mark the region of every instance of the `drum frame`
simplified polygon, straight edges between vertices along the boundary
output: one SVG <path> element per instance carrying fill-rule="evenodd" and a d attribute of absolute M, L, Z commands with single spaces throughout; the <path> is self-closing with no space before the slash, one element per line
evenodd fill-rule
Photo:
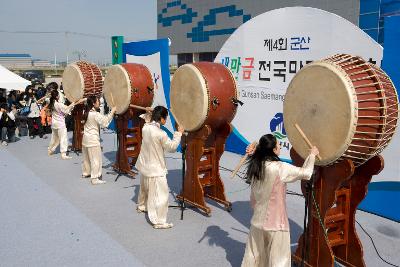
<path fill-rule="evenodd" d="M 214 79 L 206 79 L 210 75 L 215 78 L 215 73 L 210 72 L 212 65 L 220 63 L 200 62 L 191 64 L 200 72 L 207 94 L 207 113 L 201 126 L 193 130 L 189 131 L 187 136 L 182 137 L 181 147 L 188 149 L 185 153 L 186 169 L 182 191 L 176 198 L 205 212 L 207 216 L 211 216 L 211 210 L 205 202 L 205 198 L 211 199 L 223 205 L 229 213 L 232 209 L 232 204 L 228 201 L 225 193 L 224 184 L 220 176 L 219 167 L 220 158 L 224 152 L 226 141 L 233 128 L 230 123 L 233 119 L 237 111 L 237 107 L 240 102 L 237 100 L 238 94 L 237 86 L 231 71 L 221 64 L 226 71 L 221 79 L 227 76 L 234 82 L 234 95 L 228 98 L 222 90 L 217 90 L 218 80 Z M 229 109 L 232 103 L 232 110 L 224 110 L 221 115 L 217 110 L 223 107 Z"/>
<path fill-rule="evenodd" d="M 98 97 L 101 95 L 103 82 L 102 81 L 102 73 L 100 69 L 97 65 L 84 61 L 77 61 L 67 66 L 72 67 L 76 70 L 80 77 L 81 85 L 81 93 L 79 99 L 71 99 L 67 98 L 70 102 L 74 102 L 82 98 L 94 95 Z M 74 121 L 73 140 L 71 148 L 76 153 L 82 150 L 83 128 L 84 126 L 81 121 L 83 115 L 84 105 L 80 104 L 75 107 L 71 114 L 73 115 Z"/>
<path fill-rule="evenodd" d="M 362 244 L 358 236 L 355 225 L 356 219 L 355 215 L 358 206 L 366 196 L 368 190 L 368 186 L 373 176 L 378 174 L 384 169 L 384 161 L 382 156 L 378 155 L 373 157 L 357 168 L 351 159 L 346 158 L 341 161 L 328 166 L 315 166 L 314 175 L 310 181 L 302 181 L 301 188 L 306 200 L 308 212 L 307 224 L 298 240 L 298 246 L 295 252 L 292 256 L 295 266 L 300 266 L 304 262 L 304 266 L 321 267 L 336 267 L 335 260 L 346 266 L 350 266 L 365 267 Z M 290 154 L 294 165 L 299 167 L 303 166 L 304 161 L 300 155 L 292 148 Z"/>
<path fill-rule="evenodd" d="M 116 154 L 116 159 L 112 167 L 118 174 L 115 180 L 116 182 L 121 174 L 125 174 L 132 178 L 138 173 L 132 171 L 132 167 L 135 165 L 141 149 L 142 137 L 142 129 L 145 123 L 143 119 L 138 117 L 145 112 L 131 107 L 130 104 L 142 105 L 146 107 L 151 106 L 154 100 L 154 82 L 150 72 L 146 66 L 142 64 L 130 63 L 123 63 L 125 64 L 113 65 L 114 68 L 119 67 L 126 78 L 129 85 L 130 100 L 127 109 L 115 116 L 116 120 L 118 146 Z M 132 122 L 132 128 L 128 127 L 130 119 Z M 151 85 L 146 83 L 146 81 L 151 81 Z M 147 91 L 149 93 L 144 96 L 142 95 Z M 148 75 L 144 79 L 143 75 Z M 112 94 L 112 90 L 108 93 Z M 108 92 L 104 94 L 106 96 Z"/>

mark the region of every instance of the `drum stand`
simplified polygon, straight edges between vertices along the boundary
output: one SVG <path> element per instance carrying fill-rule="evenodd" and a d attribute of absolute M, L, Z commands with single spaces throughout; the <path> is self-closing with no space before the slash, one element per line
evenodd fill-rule
<path fill-rule="evenodd" d="M 116 161 L 113 165 L 113 168 L 116 172 L 118 174 L 115 180 L 116 182 L 121 174 L 125 174 L 134 180 L 136 173 L 132 169 L 136 162 L 140 152 L 141 143 L 142 139 L 142 128 L 144 124 L 144 120 L 138 117 L 141 113 L 130 108 L 123 114 L 116 116 L 116 122 L 118 145 L 116 157 Z M 132 121 L 133 128 L 128 128 L 129 120 L 133 120 Z"/>
<path fill-rule="evenodd" d="M 71 113 L 73 117 L 74 121 L 74 125 L 73 136 L 72 142 L 71 151 L 75 152 L 78 156 L 82 149 L 83 128 L 82 121 L 81 123 L 82 119 L 84 107 L 84 104 L 80 104 L 75 106 Z"/>
<path fill-rule="evenodd" d="M 363 259 L 363 249 L 355 228 L 355 214 L 357 207 L 367 194 L 368 185 L 371 180 L 372 176 L 377 174 L 383 169 L 384 165 L 383 158 L 379 155 L 372 158 L 359 167 L 355 167 L 353 162 L 349 158 L 329 166 L 316 166 L 313 181 L 302 181 L 302 191 L 307 200 L 309 213 L 307 226 L 303 233 L 298 240 L 298 246 L 296 251 L 292 258 L 296 266 L 333 267 L 336 261 L 345 266 L 365 267 L 365 263 Z M 291 157 L 295 166 L 302 166 L 304 161 L 292 148 L 291 153 Z M 309 189 L 306 188 L 308 183 Z"/>
<path fill-rule="evenodd" d="M 204 196 L 224 205 L 227 210 L 231 212 L 231 202 L 227 201 L 225 194 L 224 185 L 221 179 L 219 171 L 219 162 L 224 150 L 226 140 L 232 129 L 231 125 L 227 123 L 222 126 L 214 129 L 207 124 L 195 132 L 190 132 L 185 139 L 187 145 L 186 154 L 186 170 L 181 194 L 176 197 L 184 204 L 185 203 L 193 206 L 203 211 L 210 217 L 211 210 L 205 203 Z"/>

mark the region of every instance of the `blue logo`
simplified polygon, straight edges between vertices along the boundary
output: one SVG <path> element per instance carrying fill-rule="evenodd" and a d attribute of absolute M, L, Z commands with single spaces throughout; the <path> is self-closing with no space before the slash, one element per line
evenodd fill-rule
<path fill-rule="evenodd" d="M 283 139 L 287 137 L 286 132 L 284 125 L 283 118 L 283 113 L 276 113 L 274 117 L 270 122 L 270 130 L 273 135 L 279 140 Z"/>
<path fill-rule="evenodd" d="M 182 24 L 192 23 L 194 17 L 197 17 L 197 12 L 193 12 L 192 8 L 188 8 L 186 4 L 182 4 L 181 1 L 174 1 L 172 2 L 168 2 L 166 8 L 162 9 L 162 13 L 158 14 L 158 23 L 160 23 L 165 27 L 172 26 L 173 21 L 181 21 Z M 183 14 L 171 16 L 166 16 L 166 15 L 171 8 L 179 8 Z"/>
<path fill-rule="evenodd" d="M 250 19 L 252 15 L 244 14 L 244 9 L 237 9 L 235 5 L 226 6 L 210 9 L 208 14 L 203 17 L 203 20 L 198 22 L 196 27 L 192 28 L 192 32 L 187 33 L 187 37 L 192 39 L 192 42 L 208 42 L 211 36 L 231 34 L 237 29 L 235 28 L 217 29 L 206 30 L 206 26 L 213 26 L 217 25 L 217 15 L 220 14 L 227 13 L 229 17 L 241 17 L 243 22 L 244 23 Z"/>
<path fill-rule="evenodd" d="M 191 31 L 186 33 L 186 37 L 194 42 L 208 42 L 212 36 L 232 34 L 237 29 L 235 28 L 216 29 L 211 26 L 218 26 L 217 17 L 221 14 L 226 14 L 231 18 L 236 17 L 240 17 L 244 23 L 252 18 L 250 14 L 245 14 L 245 11 L 236 7 L 236 5 L 232 5 L 219 7 L 210 9 L 203 18 L 199 18 L 199 13 L 189 7 L 180 0 L 176 0 L 174 1 L 166 1 L 166 7 L 162 9 L 158 16 L 158 23 L 165 27 L 171 27 L 174 22 L 184 24 L 192 24 L 197 21 Z"/>

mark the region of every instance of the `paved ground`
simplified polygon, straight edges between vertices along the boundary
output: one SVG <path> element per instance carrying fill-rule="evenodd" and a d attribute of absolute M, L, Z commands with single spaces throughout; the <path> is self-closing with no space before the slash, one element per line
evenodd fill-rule
<path fill-rule="evenodd" d="M 61 161 L 59 153 L 49 158 L 46 150 L 49 140 L 23 138 L 16 143 L 0 148 L 0 266 L 195 266 L 240 266 L 244 251 L 251 215 L 248 199 L 250 190 L 245 183 L 239 179 L 231 179 L 226 171 L 222 172 L 228 198 L 233 204 L 233 211 L 229 213 L 219 206 L 209 201 L 213 216 L 207 217 L 195 210 L 185 210 L 184 221 L 180 221 L 180 210 L 171 208 L 168 215 L 170 221 L 176 226 L 169 230 L 154 230 L 143 214 L 136 213 L 135 209 L 138 192 L 138 179 L 132 180 L 122 176 L 114 183 L 116 177 L 110 166 L 115 157 L 116 141 L 114 134 L 106 132 L 103 135 L 104 156 L 103 175 L 108 184 L 93 187 L 88 180 L 80 178 L 80 167 L 81 157 L 71 153 L 73 160 Z M 357 214 L 357 219 L 373 238 L 382 256 L 394 264 L 400 265 L 400 224 L 360 211 Z M 303 199 L 289 194 L 287 198 L 293 249 L 302 230 L 303 206 Z M 168 181 L 171 189 L 170 202 L 174 203 L 174 197 L 181 189 L 180 153 L 168 155 Z M 367 266 L 388 266 L 379 259 L 367 235 L 358 228 L 360 237 L 363 244 Z M 220 165 L 231 169 L 238 162 L 239 156 L 225 152 Z M 299 184 L 292 184 L 289 189 L 299 192 Z"/>

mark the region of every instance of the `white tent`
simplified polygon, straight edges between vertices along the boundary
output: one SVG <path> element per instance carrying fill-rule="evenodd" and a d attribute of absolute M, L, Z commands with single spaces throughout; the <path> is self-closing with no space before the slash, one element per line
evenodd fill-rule
<path fill-rule="evenodd" d="M 10 71 L 6 68 L 0 65 L 0 88 L 3 88 L 9 91 L 13 90 L 17 90 L 21 91 L 25 90 L 26 86 L 32 83 L 30 81 L 25 79 Z"/>

